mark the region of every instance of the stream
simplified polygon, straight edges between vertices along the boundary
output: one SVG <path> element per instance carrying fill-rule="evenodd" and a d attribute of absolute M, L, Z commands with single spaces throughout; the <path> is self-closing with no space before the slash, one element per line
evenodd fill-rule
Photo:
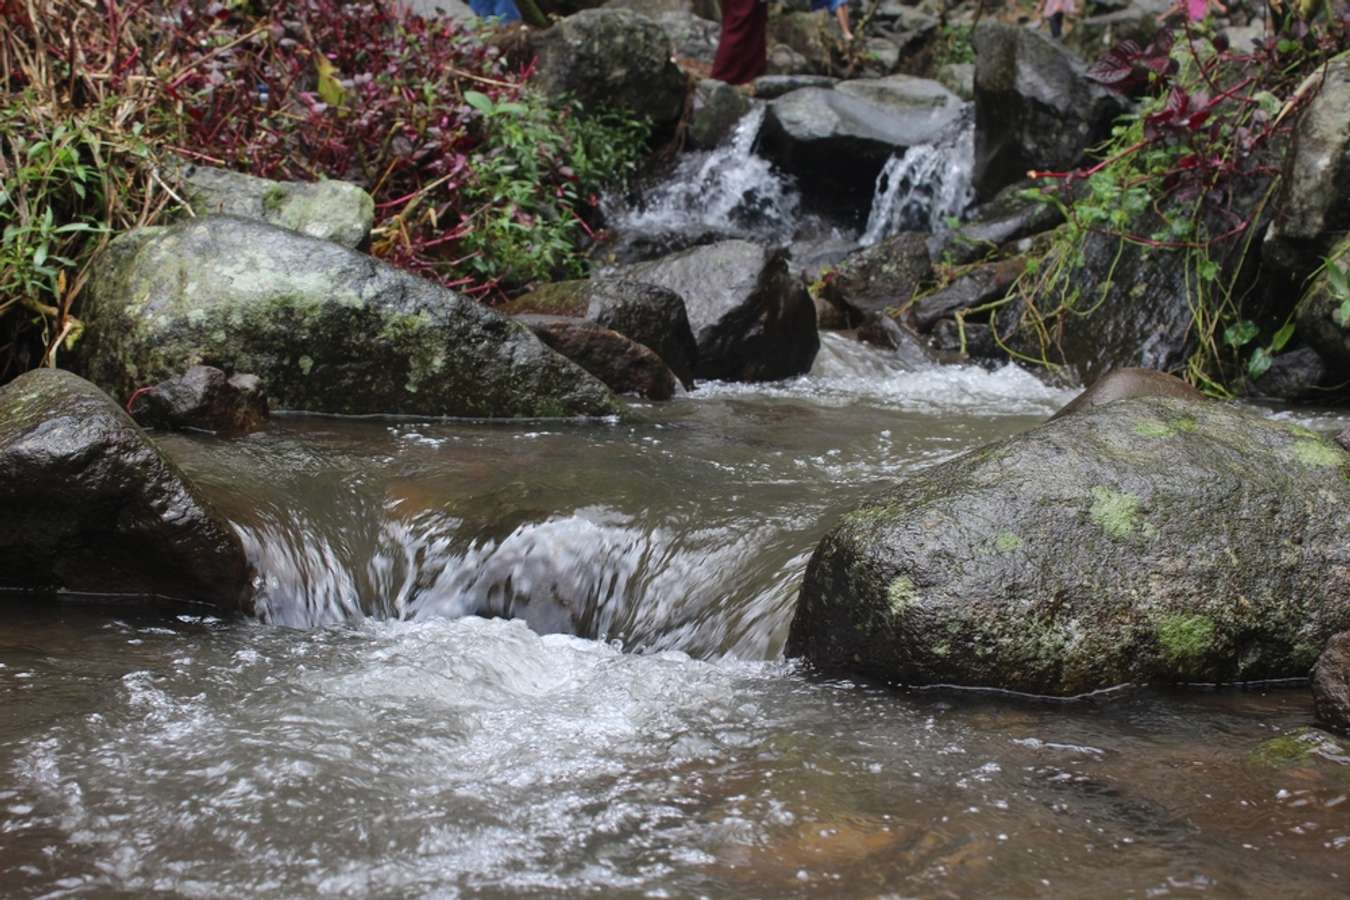
<path fill-rule="evenodd" d="M 1065 704 L 970 692 L 908 691 L 817 679 L 780 655 L 808 554 L 833 520 L 870 493 L 940 459 L 1036 424 L 1068 397 L 1017 369 L 935 368 L 912 372 L 876 351 L 829 334 L 812 375 L 775 385 L 709 385 L 669 404 L 639 407 L 634 422 L 486 424 L 278 417 L 268 431 L 232 441 L 173 435 L 162 445 L 238 524 L 263 581 L 263 622 L 6 605 L 0 636 L 0 809 L 0 882 L 6 895 L 787 897 L 794 896 L 1331 896 L 1350 875 L 1350 768 L 1335 764 L 1271 768 L 1252 757 L 1262 743 L 1312 720 L 1306 689 L 1134 691 Z"/>

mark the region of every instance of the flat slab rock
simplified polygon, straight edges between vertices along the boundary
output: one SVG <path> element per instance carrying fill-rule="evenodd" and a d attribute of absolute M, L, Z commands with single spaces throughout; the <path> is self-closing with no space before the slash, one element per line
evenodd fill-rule
<path fill-rule="evenodd" d="M 115 402 L 92 384 L 66 371 L 43 369 L 24 374 L 0 390 L 0 528 L 0 588 L 137 605 L 202 604 L 232 613 L 252 611 L 251 570 L 238 535 Z"/>
<path fill-rule="evenodd" d="M 788 642 L 789 656 L 804 656 L 822 670 L 909 684 L 950 684 L 1069 696 L 1129 683 L 1224 682 L 1306 675 L 1329 638 L 1350 625 L 1350 454 L 1316 433 L 1223 404 L 1168 398 L 1124 399 L 1068 416 L 927 469 L 851 513 L 821 542 L 809 563 Z"/>

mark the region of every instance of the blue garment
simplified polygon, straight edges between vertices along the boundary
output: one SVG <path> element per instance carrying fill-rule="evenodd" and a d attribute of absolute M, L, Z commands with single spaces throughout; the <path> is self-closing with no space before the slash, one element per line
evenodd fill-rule
<path fill-rule="evenodd" d="M 482 18 L 497 18 L 503 23 L 511 23 L 520 21 L 521 16 L 513 0 L 469 0 L 469 4 L 474 14 Z"/>
<path fill-rule="evenodd" d="M 814 11 L 828 8 L 829 12 L 836 12 L 839 8 L 848 4 L 848 0 L 812 0 L 810 9 Z"/>

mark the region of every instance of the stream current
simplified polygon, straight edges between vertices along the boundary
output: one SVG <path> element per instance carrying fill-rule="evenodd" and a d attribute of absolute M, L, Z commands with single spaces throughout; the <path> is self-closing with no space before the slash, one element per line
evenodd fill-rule
<path fill-rule="evenodd" d="M 1350 868 L 1350 762 L 1270 767 L 1252 756 L 1263 743 L 1312 721 L 1306 689 L 1128 691 L 1064 704 L 955 691 L 908 691 L 819 679 L 780 656 L 805 564 L 819 537 L 856 502 L 934 462 L 1036 424 L 1068 398 L 1019 370 L 948 367 L 912 372 L 867 347 L 828 334 L 812 375 L 776 385 L 708 385 L 667 405 L 640 407 L 634 422 L 488 424 L 278 417 L 266 432 L 235 440 L 166 436 L 161 444 L 224 510 L 243 535 L 263 583 L 262 621 L 4 605 L 0 641 L 0 894 L 7 896 L 603 896 L 608 897 L 1343 896 Z"/>

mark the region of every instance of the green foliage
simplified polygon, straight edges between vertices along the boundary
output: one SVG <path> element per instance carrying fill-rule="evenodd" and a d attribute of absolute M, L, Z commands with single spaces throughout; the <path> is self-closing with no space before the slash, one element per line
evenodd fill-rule
<path fill-rule="evenodd" d="M 934 62 L 939 66 L 954 64 L 967 64 L 975 62 L 975 52 L 972 41 L 973 27 L 969 25 L 961 25 L 947 24 L 939 32 L 934 53 Z"/>
<path fill-rule="evenodd" d="M 1328 286 L 1333 302 L 1337 304 L 1332 313 L 1332 319 L 1341 329 L 1350 330 L 1350 260 L 1346 261 L 1346 266 L 1342 266 L 1335 261 L 1328 259 L 1325 268 Z"/>
<path fill-rule="evenodd" d="M 584 274 L 586 260 L 578 251 L 579 235 L 590 230 L 576 210 L 608 182 L 622 180 L 635 169 L 645 150 L 648 133 L 647 126 L 612 115 L 583 116 L 577 103 L 558 111 L 527 92 L 518 101 L 494 101 L 478 91 L 465 91 L 464 100 L 483 115 L 483 150 L 473 165 L 472 176 L 466 188 L 473 209 L 461 245 L 470 251 L 467 265 L 482 280 L 516 285 Z"/>

